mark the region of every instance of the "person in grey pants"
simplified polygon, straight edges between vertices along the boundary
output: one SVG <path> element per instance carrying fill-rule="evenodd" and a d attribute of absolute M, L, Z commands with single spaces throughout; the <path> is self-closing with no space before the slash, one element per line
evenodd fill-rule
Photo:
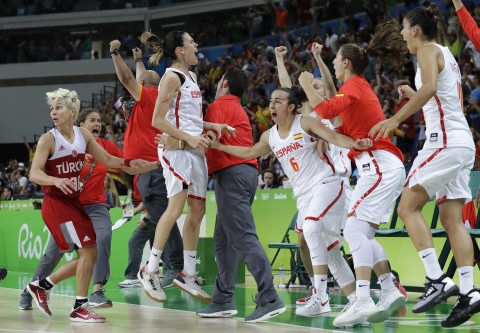
<path fill-rule="evenodd" d="M 111 221 L 109 211 L 109 205 L 100 203 L 84 206 L 87 215 L 91 218 L 96 235 L 97 259 L 93 272 L 93 276 L 94 286 L 98 286 L 97 290 L 92 293 L 89 299 L 90 306 L 96 308 L 112 307 L 112 301 L 105 296 L 102 288 L 107 282 L 110 275 L 110 266 L 109 262 L 112 236 Z M 51 239 L 45 254 L 42 257 L 33 275 L 31 281 L 40 280 L 50 275 L 63 257 L 64 253 L 60 253 L 55 241 Z M 24 290 L 21 295 L 19 307 L 22 310 L 32 310 L 32 298 L 28 291 Z"/>
<path fill-rule="evenodd" d="M 269 261 L 257 235 L 251 207 L 254 199 L 258 182 L 257 159 L 241 159 L 217 150 L 207 150 L 208 174 L 213 174 L 215 182 L 214 187 L 217 206 L 217 214 L 214 235 L 215 255 L 218 271 L 212 296 L 212 301 L 207 308 L 195 312 L 199 317 L 230 317 L 238 313 L 234 298 L 234 293 L 238 259 L 243 261 L 254 278 L 257 284 L 258 293 L 256 297 L 257 308 L 245 318 L 245 322 L 254 323 L 282 314 L 286 309 L 279 297 L 274 287 L 272 270 Z M 236 136 L 221 136 L 220 142 L 233 145 L 248 147 L 253 146 L 252 130 L 248 116 L 240 104 L 240 97 L 245 93 L 248 83 L 247 77 L 239 68 L 229 68 L 218 84 L 215 102 L 208 107 L 204 121 L 227 124 L 235 128 L 238 132 Z M 178 141 L 170 137 L 161 137 L 168 147 L 178 147 Z M 210 133 L 212 137 L 216 134 Z"/>
<path fill-rule="evenodd" d="M 163 169 L 160 168 L 155 170 L 139 175 L 137 185 L 139 191 L 142 197 L 142 201 L 147 210 L 148 218 L 144 219 L 146 225 L 135 229 L 129 241 L 129 258 L 127 267 L 125 271 L 125 281 L 119 283 L 119 287 L 125 287 L 140 286 L 137 275 L 141 262 L 144 248 L 147 241 L 152 244 L 157 224 L 161 216 L 167 207 L 168 201 L 163 173 Z M 162 261 L 167 265 L 165 275 L 161 284 L 163 288 L 171 286 L 174 278 L 183 268 L 183 245 L 181 235 L 178 227 L 176 223 L 171 232 L 166 245 L 165 250 L 162 254 Z"/>

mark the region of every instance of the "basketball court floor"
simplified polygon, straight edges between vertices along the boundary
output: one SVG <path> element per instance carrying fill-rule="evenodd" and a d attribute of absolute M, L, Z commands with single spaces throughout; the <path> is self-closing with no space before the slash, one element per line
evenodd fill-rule
<path fill-rule="evenodd" d="M 277 289 L 281 298 L 287 307 L 287 311 L 282 315 L 264 322 L 253 324 L 246 324 L 242 318 L 254 310 L 255 304 L 252 299 L 257 291 L 251 277 L 247 277 L 247 283 L 237 286 L 235 298 L 239 313 L 235 318 L 208 319 L 196 317 L 195 311 L 208 305 L 193 298 L 174 287 L 165 289 L 169 300 L 165 303 L 158 303 L 147 297 L 142 289 L 125 289 L 116 287 L 119 280 L 112 279 L 106 286 L 106 294 L 113 302 L 113 308 L 95 310 L 107 318 L 107 322 L 100 324 L 72 323 L 68 318 L 73 302 L 75 286 L 72 282 L 63 282 L 53 288 L 50 300 L 50 307 L 53 313 L 52 317 L 47 317 L 38 310 L 35 305 L 32 311 L 23 311 L 18 309 L 19 296 L 22 288 L 29 280 L 29 276 L 24 273 L 9 272 L 7 278 L 0 283 L 0 333 L 9 332 L 15 333 L 60 332 L 85 333 L 99 332 L 104 333 L 148 332 L 235 333 L 272 332 L 272 333 L 307 332 L 412 333 L 435 333 L 450 332 L 467 333 L 480 332 L 480 315 L 474 316 L 470 321 L 456 328 L 445 329 L 440 326 L 440 322 L 453 306 L 455 299 L 451 298 L 448 303 L 441 304 L 431 311 L 423 314 L 414 314 L 410 311 L 419 295 L 418 293 L 409 293 L 409 300 L 406 307 L 400 310 L 386 322 L 369 326 L 340 329 L 333 327 L 332 321 L 346 303 L 346 299 L 337 290 L 331 289 L 331 300 L 332 312 L 327 316 L 311 318 L 295 316 L 295 300 L 305 295 L 306 289 L 295 287 L 287 289 L 281 288 Z M 213 286 L 205 285 L 206 292 L 211 292 Z"/>

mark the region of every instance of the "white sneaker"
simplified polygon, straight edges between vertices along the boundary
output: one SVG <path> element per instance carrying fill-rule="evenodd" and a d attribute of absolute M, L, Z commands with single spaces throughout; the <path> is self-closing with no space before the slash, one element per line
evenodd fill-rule
<path fill-rule="evenodd" d="M 325 301 L 322 301 L 320 297 L 316 293 L 315 287 L 312 291 L 312 295 L 308 301 L 305 305 L 297 308 L 295 314 L 301 316 L 312 317 L 327 314 L 331 312 L 331 310 L 328 297 Z"/>
<path fill-rule="evenodd" d="M 377 323 L 385 321 L 389 317 L 396 311 L 402 307 L 406 302 L 406 298 L 396 287 L 389 292 L 381 296 L 376 306 L 378 310 L 378 312 L 366 319 L 369 323 Z"/>
<path fill-rule="evenodd" d="M 139 280 L 137 279 L 126 279 L 123 281 L 118 283 L 117 285 L 122 288 L 136 288 L 141 286 L 141 284 Z"/>
<path fill-rule="evenodd" d="M 371 297 L 357 297 L 355 301 L 348 303 L 339 315 L 334 319 L 333 324 L 336 327 L 341 327 L 352 326 L 356 324 L 365 322 L 367 318 L 371 317 L 378 312 L 377 308 Z"/>
<path fill-rule="evenodd" d="M 181 271 L 183 272 L 178 273 L 177 277 L 173 280 L 173 284 L 179 288 L 185 291 L 192 296 L 203 301 L 208 302 L 212 302 L 212 297 L 203 290 L 201 286 L 201 282 L 200 278 L 196 275 L 188 276 L 185 271 Z"/>
<path fill-rule="evenodd" d="M 137 275 L 139 280 L 143 287 L 147 295 L 154 300 L 158 302 L 165 302 L 167 299 L 166 295 L 161 286 L 161 281 L 162 277 L 159 270 L 152 272 L 147 272 L 147 267 L 148 263 L 143 267 L 141 269 Z"/>

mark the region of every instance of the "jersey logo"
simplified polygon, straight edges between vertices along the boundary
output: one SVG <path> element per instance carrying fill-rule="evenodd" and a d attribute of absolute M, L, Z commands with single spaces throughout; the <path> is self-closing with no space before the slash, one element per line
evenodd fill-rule
<path fill-rule="evenodd" d="M 65 150 L 65 148 L 62 144 L 59 149 L 59 151 L 61 151 Z"/>
<path fill-rule="evenodd" d="M 369 171 L 370 169 L 370 163 L 366 163 L 368 164 L 363 164 L 362 167 L 363 171 Z"/>
<path fill-rule="evenodd" d="M 294 134 L 294 138 L 295 140 L 299 140 L 303 138 L 303 137 L 302 133 L 296 133 L 298 134 Z"/>
<path fill-rule="evenodd" d="M 85 236 L 83 240 L 83 242 L 90 241 L 91 239 L 87 236 Z"/>
<path fill-rule="evenodd" d="M 190 88 L 190 86 L 186 86 L 186 89 Z"/>
<path fill-rule="evenodd" d="M 429 141 L 432 142 L 437 142 L 438 140 L 438 133 L 431 133 Z"/>
<path fill-rule="evenodd" d="M 72 156 L 75 157 L 77 157 L 78 154 L 76 150 L 73 150 L 72 152 Z"/>

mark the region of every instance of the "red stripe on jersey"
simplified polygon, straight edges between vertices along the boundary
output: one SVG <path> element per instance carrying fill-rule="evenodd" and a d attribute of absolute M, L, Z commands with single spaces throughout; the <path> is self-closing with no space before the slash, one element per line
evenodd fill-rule
<path fill-rule="evenodd" d="M 175 112 L 176 124 L 177 128 L 180 128 L 180 123 L 179 110 L 179 106 L 182 94 L 180 90 L 178 92 L 176 101 L 175 106 Z"/>
<path fill-rule="evenodd" d="M 447 135 L 445 127 L 444 113 L 441 102 L 436 93 L 434 96 L 434 97 L 437 103 L 439 114 L 440 112 L 440 123 L 443 135 L 443 148 L 447 147 Z"/>
<path fill-rule="evenodd" d="M 329 251 L 337 245 L 339 244 L 339 240 L 336 240 L 336 241 L 332 243 L 332 244 L 327 247 L 327 251 Z"/>
<path fill-rule="evenodd" d="M 324 217 L 335 203 L 338 201 L 342 194 L 344 189 L 344 182 L 342 179 L 341 183 L 340 190 L 337 196 L 336 197 L 327 207 L 319 216 L 315 217 L 311 216 L 307 216 L 305 219 L 305 220 L 309 220 L 318 221 Z"/>
<path fill-rule="evenodd" d="M 441 203 L 447 199 L 447 196 L 445 195 L 440 198 L 436 200 L 437 204 Z"/>
<path fill-rule="evenodd" d="M 327 155 L 324 155 L 325 159 L 325 160 L 327 163 L 331 168 L 333 173 L 335 174 L 336 172 L 335 168 L 331 161 L 330 160 Z"/>
<path fill-rule="evenodd" d="M 379 176 L 377 180 L 373 186 L 366 192 L 362 195 L 362 196 L 354 205 L 351 210 L 348 214 L 349 217 L 352 216 L 356 209 L 366 197 L 372 193 L 378 186 L 383 178 L 382 173 L 380 173 L 378 164 L 371 151 L 368 151 L 369 154 L 375 167 L 376 171 Z"/>
<path fill-rule="evenodd" d="M 188 194 L 187 197 L 190 198 L 202 201 L 206 201 L 206 199 L 201 197 L 190 194 Z"/>
<path fill-rule="evenodd" d="M 183 183 L 187 184 L 187 181 L 182 178 L 178 173 L 177 174 L 174 168 L 173 168 L 168 160 L 165 156 L 162 156 L 162 157 L 164 161 L 168 166 L 168 168 L 174 175 L 176 177 L 182 181 Z"/>
<path fill-rule="evenodd" d="M 439 148 L 428 158 L 418 166 L 415 170 L 411 171 L 411 172 L 406 182 L 407 185 L 411 178 L 411 177 L 415 175 L 419 170 L 431 161 L 433 160 L 433 158 L 439 154 L 443 148 Z"/>

